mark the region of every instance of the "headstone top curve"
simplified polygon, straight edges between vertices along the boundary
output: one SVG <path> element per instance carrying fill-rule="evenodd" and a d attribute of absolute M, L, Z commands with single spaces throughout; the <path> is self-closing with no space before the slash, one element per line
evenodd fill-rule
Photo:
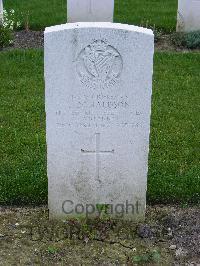
<path fill-rule="evenodd" d="M 76 29 L 93 28 L 115 29 L 118 29 L 130 31 L 140 33 L 151 35 L 153 36 L 154 35 L 152 30 L 150 29 L 145 28 L 132 25 L 118 23 L 104 22 L 79 22 L 77 23 L 69 23 L 53 26 L 45 28 L 45 34 L 49 33 L 54 32 L 72 29 Z"/>

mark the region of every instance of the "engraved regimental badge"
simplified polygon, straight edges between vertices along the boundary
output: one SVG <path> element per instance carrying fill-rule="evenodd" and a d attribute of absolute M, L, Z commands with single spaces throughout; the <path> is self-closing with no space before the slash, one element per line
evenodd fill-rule
<path fill-rule="evenodd" d="M 116 49 L 110 45 L 106 41 L 100 40 L 95 40 L 95 41 L 83 49 L 78 56 L 76 63 L 77 72 L 79 76 L 82 83 L 86 86 L 94 89 L 101 88 L 106 88 L 112 86 L 116 83 L 119 78 L 122 71 L 123 66 L 122 57 Z"/>

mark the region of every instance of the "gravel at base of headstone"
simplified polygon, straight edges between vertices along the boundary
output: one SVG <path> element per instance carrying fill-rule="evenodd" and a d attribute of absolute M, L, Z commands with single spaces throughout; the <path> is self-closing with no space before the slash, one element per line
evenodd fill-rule
<path fill-rule="evenodd" d="M 75 23 L 47 28 L 45 32 L 45 69 L 46 103 L 47 149 L 49 192 L 49 209 L 51 218 L 66 218 L 82 216 L 109 216 L 115 218 L 135 220 L 143 220 L 145 214 L 150 124 L 153 63 L 154 40 L 153 31 L 143 28 L 127 25 L 108 23 Z"/>

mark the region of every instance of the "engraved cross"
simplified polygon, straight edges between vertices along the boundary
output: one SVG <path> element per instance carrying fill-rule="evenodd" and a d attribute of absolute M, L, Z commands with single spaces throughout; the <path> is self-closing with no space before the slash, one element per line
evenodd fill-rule
<path fill-rule="evenodd" d="M 114 154 L 114 149 L 112 150 L 101 150 L 100 147 L 100 133 L 96 133 L 95 135 L 96 143 L 96 149 L 91 151 L 81 149 L 81 152 L 87 154 L 89 153 L 97 155 L 96 156 L 96 176 L 97 180 L 101 181 L 100 180 L 100 174 L 99 176 L 100 167 L 100 154 Z"/>

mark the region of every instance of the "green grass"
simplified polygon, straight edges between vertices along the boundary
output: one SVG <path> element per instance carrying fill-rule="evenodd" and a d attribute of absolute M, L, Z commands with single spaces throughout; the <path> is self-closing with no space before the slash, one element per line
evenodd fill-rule
<path fill-rule="evenodd" d="M 114 21 L 124 23 L 147 26 L 153 26 L 155 25 L 157 29 L 161 29 L 166 32 L 173 31 L 175 30 L 176 23 L 177 5 L 177 0 L 169 0 L 165 1 L 161 0 L 115 0 L 115 12 Z M 23 16 L 23 21 L 27 21 L 27 17 L 28 13 L 30 28 L 36 30 L 43 29 L 47 26 L 55 25 L 57 24 L 66 23 L 67 10 L 66 5 L 67 0 L 5 0 L 5 9 L 13 9 L 17 11 L 19 17 Z"/>
<path fill-rule="evenodd" d="M 148 192 L 148 203 L 166 203 L 179 202 L 186 203 L 190 202 L 197 203 L 200 197 L 200 122 L 199 118 L 200 108 L 200 98 L 199 87 L 200 81 L 199 68 L 200 54 L 196 53 L 181 54 L 163 53 L 156 53 L 155 60 L 153 101 L 151 139 L 149 163 Z M 0 155 L 1 159 L 0 166 L 0 204 L 39 204 L 46 203 L 47 197 L 46 157 L 45 134 L 44 89 L 43 74 L 43 52 L 35 50 L 27 51 L 0 52 L 0 87 L 1 91 L 0 128 Z"/>
<path fill-rule="evenodd" d="M 167 1 L 159 0 L 115 0 L 115 22 L 125 23 L 144 26 L 149 27 L 149 26 L 154 27 L 154 25 L 157 29 L 161 29 L 166 32 L 174 31 L 176 27 L 177 5 L 177 0 L 165 0 Z"/>
<path fill-rule="evenodd" d="M 189 53 L 185 54 L 177 53 L 158 53 L 155 57 L 154 84 L 152 110 L 151 137 L 149 168 L 148 200 L 154 202 L 168 202 L 170 203 L 178 201 L 184 202 L 198 202 L 200 199 L 200 122 L 199 116 L 200 112 L 200 92 L 199 87 L 200 81 L 199 68 L 200 54 L 196 53 Z"/>
<path fill-rule="evenodd" d="M 67 17 L 67 11 L 66 4 L 67 0 L 14 0 L 16 1 L 10 0 L 5 0 L 5 6 L 4 4 L 5 9 L 9 10 L 10 9 L 14 9 L 16 12 L 17 16 L 23 23 L 23 25 L 27 23 L 28 20 L 29 27 L 34 30 L 40 30 L 45 28 L 45 27 L 59 24 L 66 23 Z"/>
<path fill-rule="evenodd" d="M 41 51 L 34 51 L 24 52 L 19 52 L 0 53 L 0 93 L 1 97 L 0 114 L 0 148 L 0 158 L 2 158 L 0 162 L 0 203 L 44 203 L 47 198 L 46 158 L 45 135 L 44 89 L 43 76 L 43 55 Z"/>

